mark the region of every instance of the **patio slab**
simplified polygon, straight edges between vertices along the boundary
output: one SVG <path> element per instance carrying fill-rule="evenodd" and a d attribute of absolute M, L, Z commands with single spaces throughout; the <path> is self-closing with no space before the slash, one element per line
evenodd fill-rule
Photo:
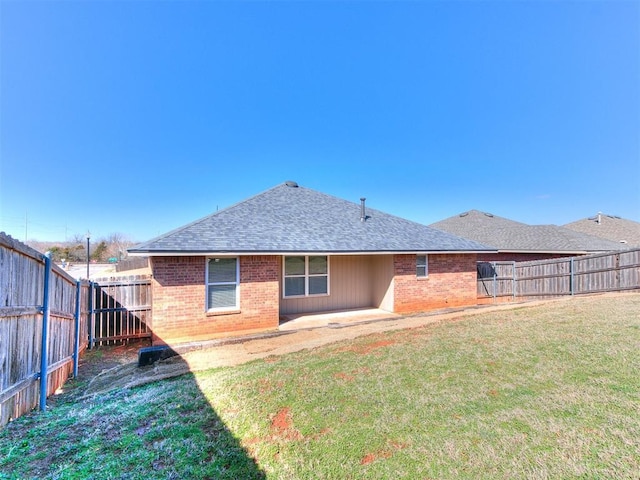
<path fill-rule="evenodd" d="M 375 308 L 364 308 L 360 309 L 354 309 L 335 311 L 286 315 L 281 317 L 279 328 L 280 331 L 291 331 L 303 329 L 324 327 L 335 328 L 339 328 L 365 322 L 400 318 L 402 315 Z"/>

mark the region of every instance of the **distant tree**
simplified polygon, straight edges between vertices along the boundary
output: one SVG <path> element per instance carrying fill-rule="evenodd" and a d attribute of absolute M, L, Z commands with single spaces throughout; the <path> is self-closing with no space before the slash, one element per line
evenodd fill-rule
<path fill-rule="evenodd" d="M 128 237 L 121 233 L 113 233 L 106 237 L 106 241 L 108 246 L 108 257 L 112 257 L 120 259 L 127 257 L 127 249 L 134 244 Z"/>
<path fill-rule="evenodd" d="M 74 234 L 68 242 L 46 242 L 30 241 L 29 246 L 44 254 L 48 251 L 51 252 L 54 262 L 60 263 L 63 259 L 70 263 L 75 263 L 86 262 L 87 258 L 87 239 L 86 235 L 78 234 Z M 135 244 L 122 233 L 114 233 L 105 237 L 91 240 L 89 246 L 90 252 L 90 259 L 99 262 L 106 262 L 110 258 L 116 258 L 120 260 L 127 257 L 127 248 Z"/>
<path fill-rule="evenodd" d="M 102 240 L 95 247 L 91 253 L 90 258 L 98 262 L 105 262 L 107 259 L 108 250 L 108 246 L 106 241 Z"/>

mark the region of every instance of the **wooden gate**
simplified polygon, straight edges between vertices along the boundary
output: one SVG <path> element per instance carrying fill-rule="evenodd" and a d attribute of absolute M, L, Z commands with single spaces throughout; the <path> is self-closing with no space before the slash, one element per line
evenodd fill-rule
<path fill-rule="evenodd" d="M 130 339 L 151 338 L 151 277 L 147 275 L 132 275 L 134 276 L 114 277 L 99 279 L 92 283 L 90 298 L 91 322 L 89 346 L 100 345 L 110 345 L 118 343 L 127 343 Z"/>

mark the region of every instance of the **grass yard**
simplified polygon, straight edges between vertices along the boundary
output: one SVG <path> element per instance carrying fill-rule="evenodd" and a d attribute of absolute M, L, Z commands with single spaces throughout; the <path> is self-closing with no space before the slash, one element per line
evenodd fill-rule
<path fill-rule="evenodd" d="M 373 335 L 312 350 L 233 367 L 212 370 L 76 402 L 72 391 L 81 389 L 78 383 L 44 414 L 36 412 L 10 424 L 0 432 L 0 478 L 183 479 L 399 479 L 507 479 L 522 478 L 639 479 L 640 472 L 640 294 L 575 299 L 473 316 L 459 321 L 433 324 L 422 328 Z"/>

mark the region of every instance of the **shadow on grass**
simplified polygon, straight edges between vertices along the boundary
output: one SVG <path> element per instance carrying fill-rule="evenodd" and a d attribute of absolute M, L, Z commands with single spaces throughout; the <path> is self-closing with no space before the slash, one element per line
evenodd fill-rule
<path fill-rule="evenodd" d="M 265 475 L 210 404 L 199 388 L 194 375 L 187 373 L 133 388 L 114 388 L 105 393 L 83 395 L 100 364 L 109 365 L 110 350 L 119 347 L 100 347 L 97 351 L 89 352 L 77 379 L 69 382 L 66 393 L 52 399 L 46 413 L 35 411 L 9 424 L 0 434 L 0 478 L 101 479 L 111 478 L 216 479 L 265 479 Z M 128 376 L 133 369 L 150 374 L 156 366 L 137 367 L 132 358 L 130 363 L 108 370 Z M 179 356 L 170 359 L 176 373 L 188 371 L 188 366 Z"/>

